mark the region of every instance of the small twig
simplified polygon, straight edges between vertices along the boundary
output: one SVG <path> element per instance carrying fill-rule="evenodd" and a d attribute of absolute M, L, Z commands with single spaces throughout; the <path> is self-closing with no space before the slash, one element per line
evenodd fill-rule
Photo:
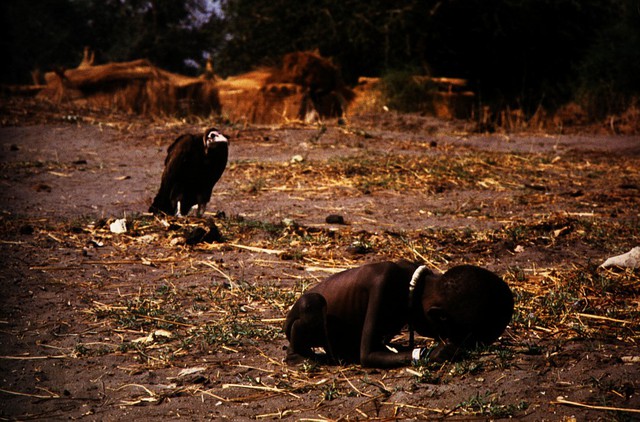
<path fill-rule="evenodd" d="M 361 415 L 366 419 L 369 419 L 369 416 L 364 412 L 358 408 L 356 406 L 355 411 L 357 412 Z"/>
<path fill-rule="evenodd" d="M 235 285 L 235 281 L 227 274 L 221 270 L 218 266 L 211 262 L 205 261 L 199 261 L 197 262 L 205 265 L 215 270 L 219 273 L 225 278 L 233 285 Z"/>
<path fill-rule="evenodd" d="M 235 365 L 238 367 L 256 370 L 269 373 L 274 373 L 277 371 L 265 369 L 257 367 L 241 364 L 237 364 L 239 365 Z"/>
<path fill-rule="evenodd" d="M 128 308 L 124 306 L 115 306 L 102 303 L 94 300 L 93 303 L 99 307 L 108 310 L 127 310 Z"/>
<path fill-rule="evenodd" d="M 83 261 L 84 264 L 101 265 L 118 265 L 137 264 L 141 262 L 142 261 L 136 260 L 125 259 L 123 260 L 89 260 Z"/>
<path fill-rule="evenodd" d="M 119 391 L 129 387 L 136 387 L 141 388 L 147 392 L 151 397 L 156 396 L 156 394 L 143 385 L 139 384 L 126 384 L 112 390 L 115 391 Z"/>
<path fill-rule="evenodd" d="M 59 243 L 62 243 L 62 240 L 59 239 L 50 233 L 47 233 L 47 236 L 56 241 Z"/>
<path fill-rule="evenodd" d="M 237 244 L 231 243 L 226 243 L 225 245 L 231 246 L 236 248 L 248 250 L 254 252 L 261 252 L 269 254 L 273 254 L 277 255 L 286 252 L 283 250 L 269 249 L 256 247 Z"/>
<path fill-rule="evenodd" d="M 254 389 L 264 391 L 274 392 L 278 393 L 287 394 L 299 399 L 301 399 L 301 397 L 293 393 L 275 387 L 263 386 L 259 386 L 239 384 L 223 384 L 222 387 L 223 389 L 230 388 L 239 388 Z"/>
<path fill-rule="evenodd" d="M 310 272 L 314 272 L 323 271 L 321 272 L 336 273 L 341 272 L 346 270 L 348 268 L 344 268 L 336 267 L 332 268 L 313 266 L 307 266 L 309 267 L 305 267 L 305 271 Z"/>
<path fill-rule="evenodd" d="M 403 237 L 400 238 L 405 245 L 414 255 L 420 259 L 426 264 L 432 268 L 442 273 L 444 272 L 439 268 L 436 264 L 429 260 L 415 249 L 409 242 L 408 240 Z"/>
<path fill-rule="evenodd" d="M 282 366 L 284 365 L 282 361 L 279 361 L 269 356 L 265 353 L 260 348 L 256 348 L 261 356 L 265 358 L 271 363 L 278 366 Z"/>
<path fill-rule="evenodd" d="M 400 407 L 404 407 L 413 409 L 429 411 L 439 413 L 446 413 L 448 412 L 444 409 L 434 408 L 430 408 L 412 405 L 403 403 L 389 402 L 381 402 L 381 404 L 386 405 L 390 405 Z"/>
<path fill-rule="evenodd" d="M 13 395 L 43 399 L 55 399 L 60 398 L 60 396 L 56 394 L 50 395 L 49 396 L 33 394 L 17 392 L 3 389 L 0 389 L 0 392 Z"/>
<path fill-rule="evenodd" d="M 614 322 L 625 324 L 630 324 L 631 322 L 624 320 L 617 319 L 603 316 L 588 314 L 580 313 L 576 313 L 576 315 L 587 318 L 594 319 L 604 320 Z"/>
<path fill-rule="evenodd" d="M 269 323 L 278 322 L 283 322 L 287 319 L 283 317 L 279 318 L 268 318 L 260 319 L 261 322 Z"/>
<path fill-rule="evenodd" d="M 558 396 L 556 400 L 551 402 L 551 404 L 561 404 L 568 405 L 596 410 L 613 411 L 627 412 L 636 413 L 640 413 L 640 409 L 622 408 L 604 406 L 590 405 L 577 402 L 570 401 L 565 399 L 561 396 Z"/>
<path fill-rule="evenodd" d="M 174 258 L 156 259 L 140 258 L 142 259 L 130 260 L 132 259 L 112 260 L 87 260 L 82 262 L 83 264 L 102 265 L 126 265 L 143 264 L 148 265 L 148 263 L 154 264 L 161 263 L 168 263 L 181 261 L 181 260 Z"/>
<path fill-rule="evenodd" d="M 221 396 L 211 393 L 211 391 L 209 390 L 204 390 L 198 389 L 200 390 L 196 390 L 196 392 L 200 392 L 200 393 L 208 395 L 224 402 L 229 402 L 230 400 Z"/>
<path fill-rule="evenodd" d="M 169 324 L 177 325 L 187 327 L 195 327 L 198 325 L 193 324 L 183 323 L 175 321 L 156 317 L 151 317 L 146 315 L 142 315 L 134 312 L 132 314 L 137 317 L 138 317 L 149 320 L 161 322 Z"/>
<path fill-rule="evenodd" d="M 373 397 L 372 395 L 365 393 L 356 388 L 351 381 L 347 378 L 342 369 L 340 369 L 340 372 L 342 376 L 348 383 L 354 391 L 363 396 L 369 397 L 369 398 Z"/>
<path fill-rule="evenodd" d="M 81 266 L 73 265 L 70 266 L 39 266 L 29 267 L 29 270 L 52 271 L 76 270 L 81 269 L 83 268 Z"/>
<path fill-rule="evenodd" d="M 276 418 L 281 419 L 286 416 L 288 416 L 293 413 L 296 412 L 300 412 L 300 410 L 287 409 L 285 410 L 274 413 L 262 414 L 253 416 L 257 419 L 270 418 Z"/>
<path fill-rule="evenodd" d="M 32 360 L 53 359 L 61 359 L 70 358 L 70 356 L 66 355 L 52 355 L 50 356 L 23 356 L 25 357 L 17 356 L 0 356 L 0 359 L 13 360 Z"/>
<path fill-rule="evenodd" d="M 16 241 L 12 241 L 0 240 L 0 244 L 5 244 L 18 245 L 25 244 L 28 242 Z"/>

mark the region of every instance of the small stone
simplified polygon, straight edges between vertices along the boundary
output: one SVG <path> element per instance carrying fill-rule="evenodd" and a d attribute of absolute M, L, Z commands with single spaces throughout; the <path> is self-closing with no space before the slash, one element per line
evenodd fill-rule
<path fill-rule="evenodd" d="M 110 231 L 113 233 L 118 234 L 125 233 L 127 230 L 126 224 L 126 220 L 124 219 L 118 219 L 111 223 L 110 226 Z"/>
<path fill-rule="evenodd" d="M 26 235 L 30 235 L 33 234 L 34 230 L 34 228 L 33 226 L 29 224 L 24 224 L 26 225 L 21 226 L 19 230 L 20 234 Z"/>
<path fill-rule="evenodd" d="M 297 224 L 294 219 L 289 218 L 285 218 L 282 220 L 282 224 L 287 227 L 293 227 L 297 226 Z"/>
<path fill-rule="evenodd" d="M 336 214 L 332 214 L 327 216 L 325 220 L 327 224 L 339 224 L 344 225 L 345 223 L 343 216 Z"/>

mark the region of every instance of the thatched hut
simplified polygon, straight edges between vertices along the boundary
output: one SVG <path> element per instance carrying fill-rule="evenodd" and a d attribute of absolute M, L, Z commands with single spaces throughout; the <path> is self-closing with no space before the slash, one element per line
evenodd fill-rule
<path fill-rule="evenodd" d="M 244 120 L 254 123 L 271 123 L 292 120 L 311 121 L 342 116 L 353 97 L 353 92 L 344 85 L 339 69 L 329 60 L 314 52 L 296 52 L 285 55 L 280 67 L 259 69 L 245 74 L 230 77 L 217 83 L 221 101 L 223 113 L 233 120 Z"/>

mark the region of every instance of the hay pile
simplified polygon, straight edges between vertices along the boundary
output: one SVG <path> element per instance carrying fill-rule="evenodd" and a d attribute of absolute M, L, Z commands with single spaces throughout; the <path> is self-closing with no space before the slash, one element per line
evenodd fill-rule
<path fill-rule="evenodd" d="M 59 70 L 45 74 L 46 85 L 37 96 L 57 103 L 70 102 L 75 105 L 101 109 L 116 109 L 139 114 L 168 115 L 207 114 L 220 112 L 220 103 L 214 81 L 206 78 L 193 78 L 167 72 L 156 67 L 146 60 L 136 60 L 131 62 L 113 63 L 93 66 L 85 63 L 75 69 Z"/>
<path fill-rule="evenodd" d="M 259 69 L 245 74 L 230 77 L 217 83 L 219 91 L 223 112 L 230 120 L 244 120 L 248 122 L 266 124 L 294 120 L 312 122 L 323 118 L 342 117 L 354 94 L 344 85 L 339 69 L 329 60 L 314 52 L 294 52 L 284 56 L 280 67 Z"/>
<path fill-rule="evenodd" d="M 219 81 L 217 85 L 222 106 L 222 114 L 231 121 L 242 121 L 249 123 L 265 124 L 304 119 L 306 113 L 303 104 L 305 97 L 303 87 L 292 83 L 285 83 L 273 84 L 267 82 L 272 74 L 272 69 L 260 69 L 244 74 L 230 77 L 224 80 Z"/>

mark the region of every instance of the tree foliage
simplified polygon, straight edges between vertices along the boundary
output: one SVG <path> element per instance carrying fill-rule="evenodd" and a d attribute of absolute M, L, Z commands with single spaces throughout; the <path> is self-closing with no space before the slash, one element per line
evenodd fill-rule
<path fill-rule="evenodd" d="M 188 72 L 189 68 L 185 64 L 186 59 L 198 59 L 207 48 L 207 35 L 194 24 L 194 15 L 203 14 L 207 7 L 207 0 L 187 0 L 183 1 L 161 0 L 7 0 L 0 3 L 0 14 L 3 34 L 1 44 L 2 56 L 9 59 L 9 65 L 2 70 L 2 80 L 6 82 L 24 82 L 28 80 L 30 71 L 36 68 L 47 70 L 58 67 L 67 68 L 76 66 L 81 60 L 84 46 L 89 46 L 95 51 L 99 62 L 119 61 L 146 58 L 159 66 L 172 71 Z"/>
<path fill-rule="evenodd" d="M 2 80 L 6 82 L 26 81 L 29 71 L 37 67 L 46 70 L 56 66 L 71 67 L 79 63 L 83 46 L 88 45 L 97 51 L 99 62 L 146 58 L 166 69 L 183 73 L 198 72 L 189 63 L 204 65 L 205 58 L 212 57 L 217 72 L 223 76 L 240 73 L 257 66 L 274 64 L 287 52 L 315 49 L 341 66 L 346 82 L 355 82 L 358 76 L 380 76 L 391 71 L 415 71 L 436 76 L 462 77 L 469 80 L 484 104 L 517 105 L 531 111 L 541 104 L 552 107 L 579 96 L 603 98 L 612 106 L 621 98 L 629 98 L 640 93 L 640 8 L 637 0 L 300 0 L 294 2 L 283 0 L 6 0 L 0 3 L 3 36 L 1 41 L 2 55 L 10 61 L 2 70 Z"/>

